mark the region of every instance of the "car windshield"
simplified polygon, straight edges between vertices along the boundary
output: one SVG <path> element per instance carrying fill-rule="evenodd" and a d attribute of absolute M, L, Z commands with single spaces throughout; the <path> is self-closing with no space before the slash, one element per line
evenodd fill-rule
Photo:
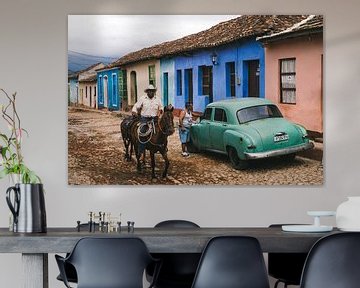
<path fill-rule="evenodd" d="M 256 120 L 268 118 L 283 117 L 280 111 L 277 106 L 273 105 L 262 105 L 260 106 L 255 106 L 242 109 L 238 111 L 237 112 L 237 117 L 240 124 Z"/>

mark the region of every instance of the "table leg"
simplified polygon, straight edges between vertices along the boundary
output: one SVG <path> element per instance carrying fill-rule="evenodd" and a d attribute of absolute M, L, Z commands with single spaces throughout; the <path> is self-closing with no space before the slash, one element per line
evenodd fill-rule
<path fill-rule="evenodd" d="M 38 254 L 22 253 L 22 262 L 23 284 L 23 288 L 48 288 L 48 254 Z"/>

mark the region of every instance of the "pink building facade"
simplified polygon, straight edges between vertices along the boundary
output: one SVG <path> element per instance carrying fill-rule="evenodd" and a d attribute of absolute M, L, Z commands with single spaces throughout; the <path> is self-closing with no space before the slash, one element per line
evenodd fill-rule
<path fill-rule="evenodd" d="M 321 136 L 323 132 L 323 40 L 322 33 L 315 33 L 317 34 L 305 35 L 292 38 L 281 39 L 274 41 L 264 43 L 265 53 L 265 97 L 276 103 L 285 117 L 294 122 L 303 125 L 310 133 L 317 137 Z M 284 88 L 288 83 L 291 91 L 291 99 L 285 94 L 289 91 L 284 92 Z"/>

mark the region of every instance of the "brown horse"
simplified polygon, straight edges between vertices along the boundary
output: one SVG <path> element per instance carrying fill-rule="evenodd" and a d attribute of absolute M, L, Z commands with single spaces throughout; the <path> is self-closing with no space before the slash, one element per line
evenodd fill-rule
<path fill-rule="evenodd" d="M 136 124 L 139 120 L 138 117 L 132 116 L 128 116 L 130 117 L 127 117 L 121 122 L 120 127 L 121 135 L 124 143 L 125 149 L 125 153 L 124 157 L 127 161 L 131 161 L 132 155 L 133 150 L 134 146 L 131 142 L 131 126 Z"/>
<path fill-rule="evenodd" d="M 145 149 L 150 151 L 152 174 L 152 178 L 156 178 L 155 173 L 155 153 L 159 152 L 162 156 L 165 162 L 165 166 L 162 175 L 163 179 L 167 176 L 167 172 L 169 167 L 169 160 L 167 156 L 167 137 L 173 134 L 175 130 L 174 126 L 174 122 L 173 109 L 172 105 L 169 105 L 164 108 L 164 112 L 158 121 L 153 120 L 153 124 L 141 124 L 139 121 L 135 124 L 130 126 L 131 130 L 130 136 L 132 145 L 134 146 L 135 153 L 137 161 L 137 170 L 141 171 L 140 153 L 139 146 L 142 142 L 144 146 L 145 144 Z M 146 136 L 138 135 L 144 125 L 150 127 L 147 129 L 153 129 L 150 131 L 145 131 Z"/>

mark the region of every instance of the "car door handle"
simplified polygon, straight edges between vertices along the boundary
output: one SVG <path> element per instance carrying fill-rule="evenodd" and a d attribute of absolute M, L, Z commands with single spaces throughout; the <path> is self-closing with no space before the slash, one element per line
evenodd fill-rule
<path fill-rule="evenodd" d="M 222 124 L 223 127 L 227 127 L 227 124 Z"/>

